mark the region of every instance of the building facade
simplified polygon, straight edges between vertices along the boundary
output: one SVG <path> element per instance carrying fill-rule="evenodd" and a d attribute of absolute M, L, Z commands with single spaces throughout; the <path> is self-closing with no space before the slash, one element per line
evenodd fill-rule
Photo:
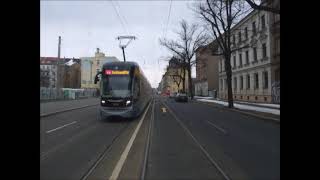
<path fill-rule="evenodd" d="M 64 70 L 63 85 L 64 88 L 70 88 L 77 89 L 81 88 L 81 68 L 80 61 L 78 60 L 73 60 L 73 64 L 72 64 L 65 66 Z"/>
<path fill-rule="evenodd" d="M 232 77 L 233 100 L 258 102 L 277 103 L 273 101 L 272 94 L 272 86 L 275 81 L 275 75 L 278 67 L 273 65 L 273 59 L 271 39 L 271 17 L 269 12 L 255 10 L 250 13 L 232 28 L 232 48 L 235 49 L 248 45 L 249 46 L 238 50 L 231 54 Z M 219 63 L 219 98 L 223 99 L 227 99 L 228 96 L 227 91 L 227 84 L 224 60 L 222 57 Z"/>
<path fill-rule="evenodd" d="M 276 103 L 280 103 L 280 15 L 278 14 L 273 13 L 269 13 L 270 22 L 269 26 L 270 30 L 271 50 L 271 64 L 272 68 L 271 77 L 272 84 L 271 85 L 271 92 L 272 102 Z M 268 0 L 267 2 L 266 0 L 267 6 L 275 8 L 280 10 L 280 0 Z"/>
<path fill-rule="evenodd" d="M 112 62 L 119 61 L 116 57 L 112 56 L 105 56 L 105 54 L 101 52 L 100 51 L 98 47 L 94 57 L 81 57 L 81 88 L 95 88 L 95 89 L 99 88 L 99 85 L 98 84 L 94 84 L 94 79 L 97 73 L 101 70 L 104 63 L 108 62 Z"/>
<path fill-rule="evenodd" d="M 183 76 L 184 72 L 183 73 L 183 68 L 180 67 L 179 63 L 176 58 L 172 58 L 169 62 L 169 65 L 167 66 L 165 74 L 162 77 L 162 79 L 160 83 L 159 82 L 159 87 L 158 89 L 163 93 L 177 93 L 183 91 L 183 84 L 181 76 Z M 188 73 L 189 72 L 185 71 L 185 90 L 187 94 L 188 92 Z"/>
<path fill-rule="evenodd" d="M 219 66 L 220 56 L 213 56 L 213 54 L 218 48 L 216 41 L 213 41 L 213 42 L 205 46 L 201 47 L 196 50 L 196 69 L 195 90 L 195 95 L 198 96 L 206 96 L 217 97 L 217 95 L 219 88 L 219 70 L 218 72 Z"/>
<path fill-rule="evenodd" d="M 55 57 L 40 57 L 40 87 L 55 88 L 80 88 L 80 59 L 72 58 L 61 58 L 59 61 L 59 58 Z M 65 64 L 72 61 L 74 63 L 69 65 Z"/>
<path fill-rule="evenodd" d="M 57 87 L 57 80 L 58 76 L 57 75 L 57 66 L 58 58 L 54 57 L 40 57 L 40 87 L 55 88 Z"/>

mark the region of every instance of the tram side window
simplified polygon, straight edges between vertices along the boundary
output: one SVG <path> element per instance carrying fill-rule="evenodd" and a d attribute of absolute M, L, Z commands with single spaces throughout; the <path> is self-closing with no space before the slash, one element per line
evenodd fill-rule
<path fill-rule="evenodd" d="M 133 95 L 136 100 L 140 95 L 140 79 L 136 77 L 135 76 L 134 83 L 134 91 Z"/>

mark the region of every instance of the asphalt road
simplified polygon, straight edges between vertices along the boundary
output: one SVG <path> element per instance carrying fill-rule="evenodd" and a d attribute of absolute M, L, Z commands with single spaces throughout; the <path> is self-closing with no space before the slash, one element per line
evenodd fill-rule
<path fill-rule="evenodd" d="M 155 97 L 146 110 L 144 115 L 132 120 L 116 119 L 109 121 L 97 121 L 97 105 L 85 108 L 61 113 L 41 118 L 40 178 L 44 180 L 51 179 L 107 179 L 116 174 L 118 179 L 156 179 L 216 179 L 273 180 L 280 179 L 280 124 L 266 121 L 261 119 L 216 107 L 194 102 L 178 103 L 169 98 Z"/>
<path fill-rule="evenodd" d="M 270 180 L 280 179 L 280 124 L 272 122 L 264 121 L 258 118 L 241 114 L 237 112 L 229 111 L 224 108 L 217 108 L 204 104 L 192 102 L 186 103 L 177 103 L 170 99 L 163 100 L 189 130 L 193 135 L 207 151 L 216 161 L 231 179 L 245 179 Z"/>
<path fill-rule="evenodd" d="M 41 128 L 40 132 L 41 136 L 40 161 L 40 176 L 42 180 L 49 179 L 55 180 L 60 179 L 81 179 L 90 169 L 105 151 L 110 147 L 113 142 L 120 134 L 129 129 L 130 125 L 133 121 L 116 119 L 112 121 L 97 121 L 97 106 L 67 112 L 47 117 L 41 119 Z"/>

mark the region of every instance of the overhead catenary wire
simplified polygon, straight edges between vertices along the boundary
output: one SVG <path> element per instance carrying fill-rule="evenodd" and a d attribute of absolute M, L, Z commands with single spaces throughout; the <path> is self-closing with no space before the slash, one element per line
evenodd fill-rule
<path fill-rule="evenodd" d="M 120 12 L 119 14 L 122 18 L 124 20 L 124 24 L 127 29 L 127 33 L 130 33 L 130 31 L 128 31 L 128 23 L 124 15 L 122 13 L 121 15 L 121 10 L 119 2 L 116 0 L 115 3 L 116 1 L 116 5 L 117 5 Z"/>
<path fill-rule="evenodd" d="M 164 32 L 163 37 L 164 35 L 164 39 L 166 39 L 168 27 L 169 22 L 171 14 L 172 4 L 172 0 L 170 0 L 170 3 L 169 10 L 166 22 L 164 25 L 165 25 Z M 158 67 L 159 71 L 161 68 L 160 65 L 161 67 L 160 63 L 160 59 L 158 59 Z M 162 49 L 161 45 L 160 48 L 161 49 Z"/>
<path fill-rule="evenodd" d="M 165 30 L 165 33 L 164 36 L 166 40 L 167 31 L 170 17 L 171 13 L 172 4 L 172 0 L 170 2 L 170 6 L 168 16 Z"/>
<path fill-rule="evenodd" d="M 118 17 L 118 19 L 119 19 L 122 26 L 125 32 L 128 34 L 128 30 L 124 24 L 122 19 L 119 13 L 112 0 L 110 2 L 112 5 Z"/>

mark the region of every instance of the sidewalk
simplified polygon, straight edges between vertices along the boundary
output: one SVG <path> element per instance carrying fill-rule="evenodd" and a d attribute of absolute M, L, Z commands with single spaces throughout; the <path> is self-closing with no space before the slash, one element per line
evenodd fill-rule
<path fill-rule="evenodd" d="M 54 112 L 61 111 L 68 109 L 80 107 L 94 105 L 98 105 L 99 103 L 99 98 L 92 97 L 94 98 L 88 98 L 75 100 L 59 101 L 41 102 L 40 105 L 40 114 L 49 114 Z"/>
<path fill-rule="evenodd" d="M 235 111 L 246 114 L 251 115 L 262 118 L 266 119 L 270 119 L 275 121 L 280 122 L 280 106 L 279 104 L 279 109 L 274 107 L 265 107 L 267 106 L 261 107 L 261 105 L 255 105 L 255 103 L 241 103 L 235 102 L 234 104 L 234 108 L 229 110 Z M 214 100 L 213 98 L 209 97 L 195 97 L 195 101 L 208 104 L 213 105 L 217 107 L 227 107 L 228 105 L 228 103 L 224 101 L 218 100 Z M 272 105 L 274 104 L 269 104 Z"/>
<path fill-rule="evenodd" d="M 267 108 L 276 109 L 280 110 L 280 106 L 279 104 L 275 104 L 259 103 L 250 102 L 240 101 L 234 101 L 234 103 L 239 104 L 249 105 L 251 106 L 262 107 Z M 214 97 L 208 97 L 194 96 L 195 99 L 201 99 L 214 100 L 224 102 L 228 102 L 223 100 L 217 98 L 217 99 L 212 98 Z"/>

